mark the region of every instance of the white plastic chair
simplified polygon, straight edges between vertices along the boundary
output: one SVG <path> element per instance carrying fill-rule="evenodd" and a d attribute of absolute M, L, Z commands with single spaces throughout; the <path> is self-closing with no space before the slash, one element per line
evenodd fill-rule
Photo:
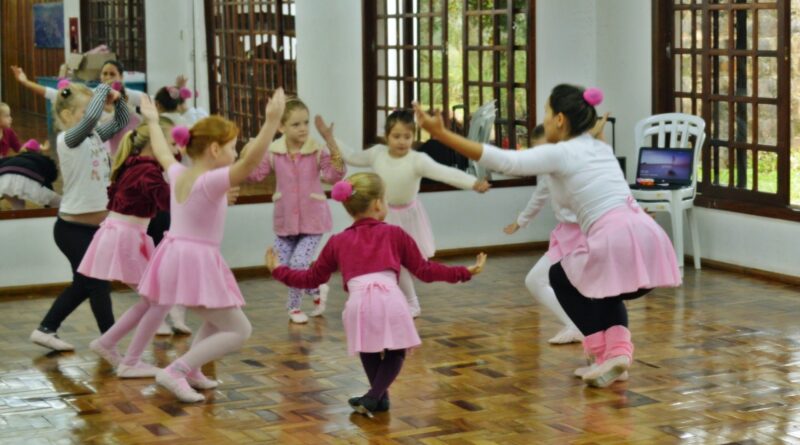
<path fill-rule="evenodd" d="M 480 107 L 471 115 L 467 139 L 483 143 L 489 142 L 496 115 L 496 100 L 491 100 Z M 483 167 L 478 165 L 475 161 L 470 160 L 467 172 L 479 178 L 484 178 L 491 179 L 491 173 Z"/>
<path fill-rule="evenodd" d="M 700 161 L 700 157 L 705 139 L 705 122 L 701 117 L 680 113 L 666 113 L 652 116 L 639 121 L 635 127 L 635 140 L 637 152 L 643 147 L 664 148 L 692 148 L 694 160 L 691 185 L 673 190 L 632 190 L 633 195 L 643 209 L 650 212 L 665 212 L 670 214 L 673 234 L 672 239 L 678 262 L 682 271 L 684 260 L 683 214 L 686 214 L 691 233 L 694 264 L 695 269 L 701 269 L 701 258 L 697 222 L 694 212 L 694 199 L 696 195 L 697 183 L 696 171 Z M 651 143 L 649 138 L 654 139 Z"/>

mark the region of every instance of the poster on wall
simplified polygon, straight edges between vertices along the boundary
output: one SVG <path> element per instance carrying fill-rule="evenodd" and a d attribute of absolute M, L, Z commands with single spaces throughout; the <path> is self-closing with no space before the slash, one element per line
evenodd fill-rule
<path fill-rule="evenodd" d="M 33 5 L 34 39 L 35 48 L 64 48 L 64 12 L 63 3 L 41 3 Z"/>

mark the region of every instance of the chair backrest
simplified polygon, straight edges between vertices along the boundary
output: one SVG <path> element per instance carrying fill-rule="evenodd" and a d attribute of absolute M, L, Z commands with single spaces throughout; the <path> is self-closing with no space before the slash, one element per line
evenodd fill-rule
<path fill-rule="evenodd" d="M 496 116 L 496 100 L 491 100 L 480 107 L 471 115 L 467 139 L 473 140 L 482 143 L 488 143 L 491 137 L 491 132 Z M 471 161 L 467 171 L 479 178 L 490 178 L 490 172 L 480 166 L 475 161 Z"/>
<path fill-rule="evenodd" d="M 692 148 L 694 163 L 692 174 L 692 198 L 696 194 L 697 184 L 697 169 L 699 165 L 703 146 L 705 139 L 705 121 L 697 116 L 681 113 L 665 113 L 651 116 L 641 120 L 637 123 L 634 130 L 638 161 L 639 150 L 643 147 L 666 148 Z M 647 139 L 656 139 L 651 144 Z M 694 138 L 693 146 L 691 138 Z"/>

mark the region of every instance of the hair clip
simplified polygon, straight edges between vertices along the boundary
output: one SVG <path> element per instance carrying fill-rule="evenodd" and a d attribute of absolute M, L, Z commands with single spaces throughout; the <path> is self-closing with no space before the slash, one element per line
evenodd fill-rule
<path fill-rule="evenodd" d="M 121 82 L 117 80 L 117 81 L 112 82 L 111 87 L 114 90 L 118 92 L 121 92 L 123 87 L 122 82 Z"/>
<path fill-rule="evenodd" d="M 355 190 L 350 182 L 345 180 L 341 180 L 335 183 L 331 191 L 331 197 L 335 200 L 341 202 L 345 202 L 349 198 L 355 194 Z"/>
<path fill-rule="evenodd" d="M 191 134 L 188 127 L 184 126 L 175 126 L 171 131 L 172 138 L 178 146 L 183 147 L 187 147 L 191 139 Z"/>
<path fill-rule="evenodd" d="M 71 92 L 70 88 L 66 87 L 60 90 L 60 96 L 63 98 L 70 96 Z"/>
<path fill-rule="evenodd" d="M 604 97 L 603 92 L 598 88 L 593 87 L 586 89 L 583 93 L 583 97 L 586 102 L 591 106 L 596 106 L 602 103 Z"/>
<path fill-rule="evenodd" d="M 38 141 L 34 139 L 28 139 L 22 146 L 22 148 L 24 148 L 31 152 L 39 152 L 41 151 L 41 147 Z"/>

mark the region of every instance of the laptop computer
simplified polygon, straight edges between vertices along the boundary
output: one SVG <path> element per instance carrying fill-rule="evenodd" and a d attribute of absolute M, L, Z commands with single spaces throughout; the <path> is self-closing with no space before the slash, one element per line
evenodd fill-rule
<path fill-rule="evenodd" d="M 692 176 L 694 172 L 694 149 L 656 148 L 644 147 L 640 149 L 636 175 L 637 183 L 630 186 L 631 188 L 640 189 L 675 189 L 690 186 L 692 182 Z M 652 185 L 642 185 L 641 182 L 652 182 Z"/>

